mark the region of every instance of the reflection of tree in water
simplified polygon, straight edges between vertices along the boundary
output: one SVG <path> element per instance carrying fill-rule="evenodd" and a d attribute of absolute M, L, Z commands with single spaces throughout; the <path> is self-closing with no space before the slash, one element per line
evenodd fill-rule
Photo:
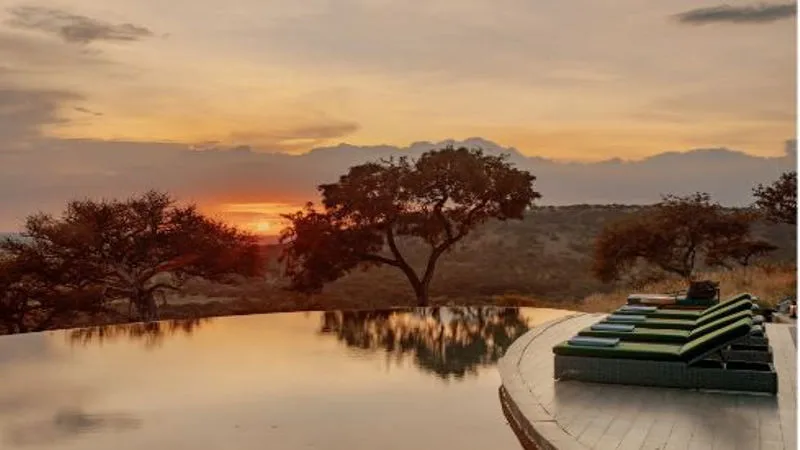
<path fill-rule="evenodd" d="M 190 335 L 201 326 L 209 322 L 212 318 L 200 318 L 196 319 L 185 319 L 154 322 L 145 322 L 98 326 L 72 330 L 68 334 L 69 343 L 86 346 L 93 343 L 101 345 L 106 342 L 111 342 L 124 339 L 132 341 L 142 341 L 147 349 L 155 348 L 163 344 L 164 339 L 179 334 Z"/>
<path fill-rule="evenodd" d="M 436 307 L 410 310 L 378 311 L 340 311 L 323 313 L 321 332 L 334 335 L 348 346 L 368 350 L 383 350 L 389 355 L 401 358 L 407 355 L 413 355 L 415 363 L 421 368 L 445 379 L 452 377 L 459 379 L 468 373 L 476 373 L 478 368 L 495 364 L 511 343 L 528 329 L 527 320 L 523 318 L 517 308 L 473 307 L 450 308 Z"/>

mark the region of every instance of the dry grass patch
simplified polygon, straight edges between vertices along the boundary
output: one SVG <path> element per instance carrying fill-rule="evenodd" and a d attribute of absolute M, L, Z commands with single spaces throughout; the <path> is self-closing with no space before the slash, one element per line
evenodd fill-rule
<path fill-rule="evenodd" d="M 769 264 L 761 266 L 726 271 L 714 271 L 699 273 L 696 279 L 708 279 L 720 282 L 721 295 L 723 298 L 741 292 L 748 292 L 759 297 L 759 303 L 763 306 L 773 306 L 787 296 L 796 295 L 797 289 L 797 269 L 795 265 L 776 265 Z M 588 312 L 611 312 L 626 302 L 627 295 L 632 293 L 632 289 L 619 289 L 611 293 L 590 295 L 578 304 L 578 309 Z M 685 289 L 687 283 L 680 279 L 668 279 L 661 281 L 647 284 L 635 292 L 656 293 L 667 293 Z"/>

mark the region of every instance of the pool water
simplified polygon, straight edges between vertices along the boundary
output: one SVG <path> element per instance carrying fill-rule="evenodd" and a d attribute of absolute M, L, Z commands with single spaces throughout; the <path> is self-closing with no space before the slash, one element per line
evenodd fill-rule
<path fill-rule="evenodd" d="M 497 361 L 513 340 L 535 325 L 568 314 L 560 310 L 477 307 L 377 311 L 323 312 L 258 315 L 81 329 L 0 337 L 0 449 L 287 449 L 520 449 L 519 443 L 504 419 L 498 398 Z"/>

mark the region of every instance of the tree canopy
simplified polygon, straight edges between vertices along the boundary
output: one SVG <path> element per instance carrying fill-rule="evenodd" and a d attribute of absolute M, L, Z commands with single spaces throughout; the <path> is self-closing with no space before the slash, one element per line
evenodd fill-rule
<path fill-rule="evenodd" d="M 201 214 L 194 205 L 180 206 L 166 193 L 151 191 L 126 200 L 72 200 L 60 217 L 37 213 L 26 220 L 23 240 L 7 239 L 0 244 L 0 250 L 26 281 L 16 290 L 6 291 L 6 300 L 17 291 L 19 300 L 38 305 L 51 294 L 54 302 L 63 306 L 66 294 L 84 296 L 90 291 L 103 302 L 120 299 L 129 301 L 131 314 L 145 321 L 157 318 L 156 296 L 167 290 L 176 290 L 188 276 L 201 276 L 216 280 L 228 274 L 256 275 L 261 267 L 257 243 L 254 237 Z"/>
<path fill-rule="evenodd" d="M 335 183 L 319 185 L 323 210 L 318 210 L 310 203 L 305 210 L 285 216 L 291 223 L 282 233 L 281 241 L 287 245 L 284 254 L 287 275 L 291 278 L 293 289 L 308 292 L 318 292 L 326 284 L 343 276 L 358 266 L 385 265 L 396 267 L 407 277 L 420 305 L 428 304 L 428 289 L 440 256 L 460 241 L 477 226 L 491 219 L 506 220 L 523 218 L 525 210 L 541 195 L 533 189 L 534 175 L 511 166 L 506 157 L 486 155 L 479 149 L 447 147 L 443 149 L 430 151 L 413 161 L 404 157 L 354 166 Z M 421 238 L 430 248 L 430 253 L 422 270 L 416 270 L 400 251 L 400 238 Z"/>
<path fill-rule="evenodd" d="M 760 184 L 753 189 L 753 194 L 756 199 L 755 206 L 761 210 L 770 221 L 779 222 L 796 225 L 797 213 L 796 197 L 797 197 L 796 171 L 784 172 L 779 179 L 767 186 Z"/>
<path fill-rule="evenodd" d="M 770 243 L 751 237 L 751 225 L 757 216 L 746 210 L 729 211 L 714 201 L 705 193 L 697 193 L 687 196 L 666 196 L 653 207 L 607 226 L 596 239 L 593 271 L 598 278 L 604 281 L 612 281 L 629 272 L 642 263 L 690 280 L 698 264 L 702 262 L 708 265 L 726 266 L 732 261 L 747 265 L 752 258 L 776 249 Z"/>

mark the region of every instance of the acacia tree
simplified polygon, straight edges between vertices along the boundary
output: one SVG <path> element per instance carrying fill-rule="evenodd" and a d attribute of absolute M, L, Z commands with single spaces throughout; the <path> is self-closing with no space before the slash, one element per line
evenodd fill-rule
<path fill-rule="evenodd" d="M 291 224 L 281 233 L 281 242 L 287 244 L 282 257 L 293 289 L 305 292 L 319 292 L 325 284 L 338 279 L 359 266 L 385 265 L 397 268 L 406 276 L 415 294 L 418 305 L 427 305 L 429 288 L 439 258 L 477 226 L 491 219 L 506 220 L 523 218 L 525 210 L 541 195 L 533 189 L 534 175 L 511 166 L 505 156 L 488 156 L 479 149 L 455 148 L 450 147 L 426 152 L 414 162 L 404 157 L 354 166 L 335 183 L 319 185 L 324 210 L 319 211 L 309 203 L 305 210 L 284 216 Z M 419 272 L 401 252 L 398 242 L 400 238 L 418 238 L 431 249 L 426 262 Z"/>
<path fill-rule="evenodd" d="M 0 328 L 0 332 L 9 333 L 16 333 L 45 330 L 65 320 L 72 320 L 82 314 L 93 315 L 107 313 L 101 293 L 95 289 L 73 290 L 70 281 L 66 279 L 64 267 L 60 267 L 52 262 L 44 261 L 32 254 L 22 254 L 15 257 L 0 254 Z"/>
<path fill-rule="evenodd" d="M 731 260 L 748 263 L 752 257 L 774 250 L 774 246 L 764 241 L 754 239 L 750 234 L 752 222 L 756 216 L 746 211 L 727 211 L 704 192 L 686 196 L 666 196 L 652 208 L 607 226 L 596 239 L 593 272 L 602 281 L 612 281 L 643 263 L 690 280 L 698 263 L 702 261 L 710 265 L 724 265 Z"/>
<path fill-rule="evenodd" d="M 783 173 L 780 178 L 768 186 L 760 184 L 753 189 L 753 194 L 756 199 L 755 206 L 761 210 L 768 219 L 774 222 L 779 222 L 796 225 L 797 213 L 796 197 L 797 197 L 796 171 L 792 171 Z"/>
<path fill-rule="evenodd" d="M 711 240 L 705 252 L 705 263 L 710 266 L 719 266 L 732 269 L 732 264 L 738 264 L 744 267 L 750 266 L 754 259 L 764 256 L 779 248 L 771 243 L 751 236 L 751 225 L 759 218 L 758 214 L 751 210 L 737 210 L 739 211 L 728 212 L 716 225 L 712 232 Z"/>
<path fill-rule="evenodd" d="M 181 282 L 189 276 L 201 276 L 216 280 L 227 274 L 255 275 L 261 267 L 256 238 L 200 214 L 194 205 L 179 206 L 168 194 L 152 191 L 139 196 L 124 200 L 82 200 L 70 202 L 61 217 L 39 214 L 29 217 L 25 225 L 24 240 L 5 240 L 0 246 L 11 258 L 28 260 L 46 281 L 61 286 L 61 290 L 82 291 L 99 288 L 105 300 L 122 299 L 129 301 L 129 313 L 145 321 L 157 318 L 156 295 L 168 290 L 178 290 Z"/>

